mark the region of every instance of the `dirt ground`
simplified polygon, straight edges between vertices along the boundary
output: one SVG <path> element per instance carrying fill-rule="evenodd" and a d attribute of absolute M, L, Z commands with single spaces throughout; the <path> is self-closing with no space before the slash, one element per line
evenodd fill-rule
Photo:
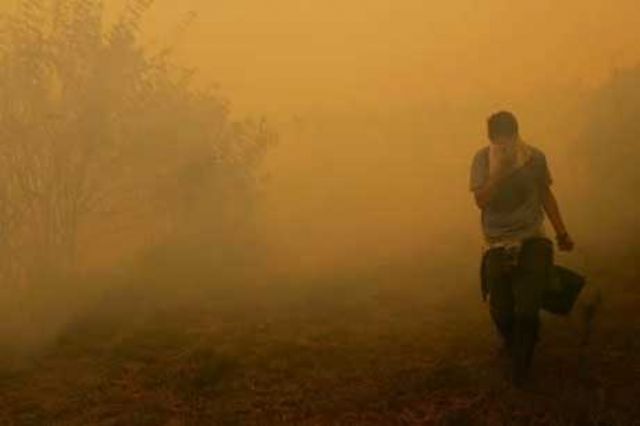
<path fill-rule="evenodd" d="M 101 301 L 105 307 L 72 322 L 54 342 L 27 357 L 5 356 L 0 373 L 0 425 L 246 425 L 291 424 L 312 425 L 640 425 L 640 333 L 640 293 L 633 286 L 637 273 L 597 276 L 606 289 L 590 343 L 583 345 L 580 306 L 569 319 L 544 316 L 542 340 L 536 355 L 534 380 L 526 390 L 513 389 L 506 377 L 506 368 L 484 304 L 479 297 L 474 275 L 462 274 L 459 282 L 434 291 L 434 271 L 383 266 L 371 271 L 325 277 L 315 282 L 254 283 L 212 290 L 195 297 L 178 298 L 155 309 L 138 309 L 145 296 L 114 296 Z M 121 305 L 123 314 L 109 314 L 113 302 Z M 155 305 L 154 300 L 144 300 L 146 306 Z"/>

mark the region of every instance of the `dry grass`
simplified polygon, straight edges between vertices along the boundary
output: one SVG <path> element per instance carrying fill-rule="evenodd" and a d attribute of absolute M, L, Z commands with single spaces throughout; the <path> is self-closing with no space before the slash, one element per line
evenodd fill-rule
<path fill-rule="evenodd" d="M 154 310 L 136 310 L 135 296 L 127 295 L 131 308 L 116 316 L 97 311 L 73 324 L 47 349 L 18 364 L 5 360 L 0 377 L 0 424 L 15 425 L 249 425 L 253 424 L 476 425 L 628 425 L 639 424 L 640 364 L 638 336 L 640 321 L 634 314 L 640 303 L 637 292 L 609 293 L 590 346 L 581 347 L 576 320 L 545 319 L 543 340 L 537 355 L 535 382 L 526 390 L 513 390 L 505 378 L 503 361 L 497 354 L 497 343 L 483 305 L 476 298 L 475 283 L 435 292 L 427 271 L 388 270 L 314 283 L 275 283 L 268 287 L 239 287 L 207 293 L 206 302 L 175 302 Z M 125 299 L 109 298 L 105 312 L 116 303 L 123 305 Z"/>

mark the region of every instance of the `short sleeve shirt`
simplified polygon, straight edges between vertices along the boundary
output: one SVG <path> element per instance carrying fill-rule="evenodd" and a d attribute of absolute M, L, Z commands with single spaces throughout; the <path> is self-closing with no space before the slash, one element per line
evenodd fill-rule
<path fill-rule="evenodd" d="M 547 186 L 551 185 L 552 180 L 544 153 L 536 148 L 532 147 L 532 156 L 528 163 L 503 180 L 499 185 L 493 198 L 482 211 L 482 226 L 485 237 L 488 241 L 513 240 L 523 239 L 536 234 L 542 227 L 544 220 L 544 215 L 542 203 L 542 190 Z M 489 174 L 489 147 L 485 147 L 476 153 L 472 163 L 470 179 L 470 190 L 475 191 L 481 188 L 487 181 Z"/>

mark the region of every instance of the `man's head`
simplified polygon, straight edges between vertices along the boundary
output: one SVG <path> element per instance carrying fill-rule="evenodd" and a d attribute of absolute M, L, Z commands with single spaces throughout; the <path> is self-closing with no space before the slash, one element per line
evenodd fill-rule
<path fill-rule="evenodd" d="M 501 145 L 515 142 L 519 137 L 519 129 L 517 119 L 513 113 L 506 111 L 500 111 L 490 116 L 487 121 L 488 129 L 488 137 L 493 143 Z"/>

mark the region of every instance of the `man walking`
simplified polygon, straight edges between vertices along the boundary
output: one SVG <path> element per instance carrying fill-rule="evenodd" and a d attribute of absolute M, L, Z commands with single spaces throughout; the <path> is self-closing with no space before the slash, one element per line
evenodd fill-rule
<path fill-rule="evenodd" d="M 512 377 L 515 384 L 521 385 L 527 378 L 535 346 L 538 338 L 539 316 L 545 286 L 549 283 L 553 269 L 553 243 L 546 236 L 543 224 L 545 212 L 554 229 L 559 250 L 571 251 L 574 245 L 564 224 L 554 195 L 550 187 L 552 180 L 543 151 L 524 143 L 520 137 L 517 119 L 511 112 L 501 111 L 489 117 L 487 124 L 490 144 L 476 153 L 471 170 L 470 186 L 481 213 L 485 247 L 482 263 L 482 279 L 484 296 L 489 296 L 491 316 L 512 360 Z"/>

